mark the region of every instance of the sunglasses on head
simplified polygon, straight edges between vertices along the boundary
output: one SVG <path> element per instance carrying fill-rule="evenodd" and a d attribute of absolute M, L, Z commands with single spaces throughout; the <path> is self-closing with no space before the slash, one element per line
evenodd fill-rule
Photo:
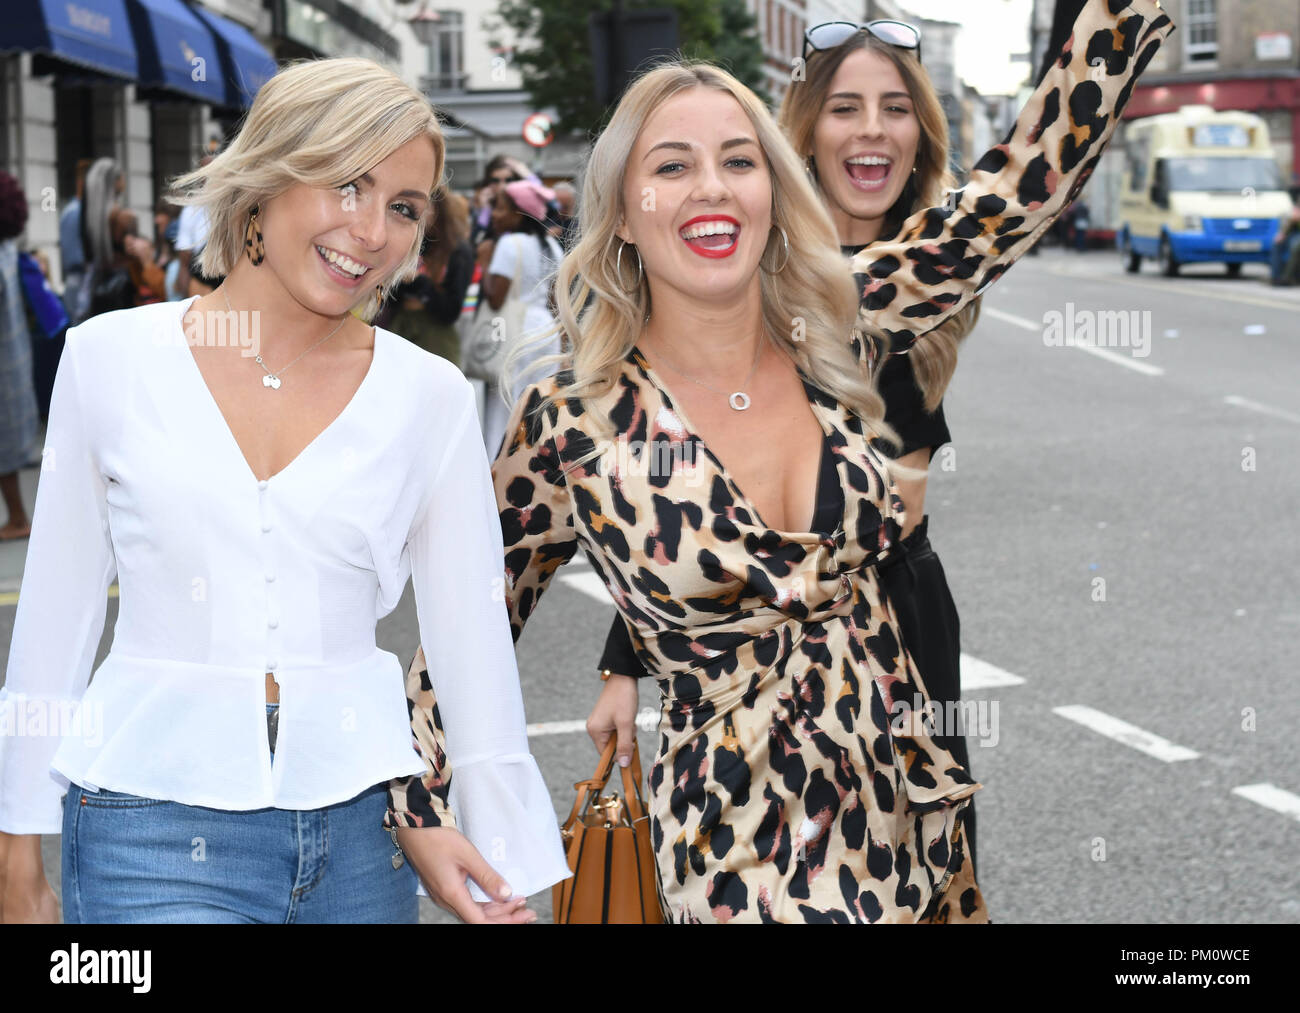
<path fill-rule="evenodd" d="M 883 19 L 860 24 L 840 21 L 824 23 L 809 28 L 804 34 L 803 57 L 806 62 L 811 51 L 822 51 L 836 48 L 861 31 L 866 31 L 879 40 L 895 47 L 915 51 L 919 63 L 921 56 L 921 34 L 919 29 L 913 25 L 894 20 Z"/>

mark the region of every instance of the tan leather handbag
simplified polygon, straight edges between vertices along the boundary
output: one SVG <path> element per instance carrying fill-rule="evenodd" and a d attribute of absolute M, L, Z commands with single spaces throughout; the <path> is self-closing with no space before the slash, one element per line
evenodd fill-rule
<path fill-rule="evenodd" d="M 617 742 L 612 734 L 592 779 L 575 783 L 578 795 L 571 812 L 561 831 L 569 866 L 575 875 L 553 886 L 553 912 L 555 924 L 654 924 L 662 921 L 649 821 L 640 792 L 641 765 L 635 744 L 630 765 L 621 769 L 625 796 L 601 795 L 612 773 Z"/>

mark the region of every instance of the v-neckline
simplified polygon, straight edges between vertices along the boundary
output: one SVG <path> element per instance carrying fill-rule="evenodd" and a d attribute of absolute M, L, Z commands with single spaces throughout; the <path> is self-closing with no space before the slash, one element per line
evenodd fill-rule
<path fill-rule="evenodd" d="M 234 450 L 251 479 L 259 485 L 282 477 L 289 471 L 331 431 L 359 400 L 375 373 L 381 342 L 380 335 L 381 329 L 372 325 L 374 332 L 374 346 L 368 368 L 360 383 L 346 404 L 307 444 L 303 446 L 287 464 L 265 479 L 258 478 L 204 376 L 184 334 L 184 320 L 190 309 L 199 297 L 195 296 L 185 301 L 179 319 L 174 321 L 181 334 L 181 351 L 205 396 L 206 400 Z"/>
<path fill-rule="evenodd" d="M 704 451 L 730 486 L 736 498 L 746 506 L 761 528 L 792 538 L 809 539 L 822 542 L 826 537 L 817 531 L 791 531 L 772 527 L 765 522 L 755 504 L 743 491 L 731 473 L 703 439 L 694 425 L 668 393 L 661 379 L 640 348 L 634 343 L 627 357 L 629 361 L 635 360 L 657 391 L 665 407 L 675 414 L 685 428 Z M 826 442 L 835 431 L 818 409 L 818 405 L 808 395 L 809 381 L 795 363 L 796 372 L 800 380 L 811 411 L 823 432 L 821 453 L 825 452 Z M 818 506 L 816 494 L 810 525 L 817 520 Z M 817 487 L 820 487 L 821 459 L 819 454 Z M 840 469 L 835 467 L 836 475 L 843 492 L 843 483 L 840 477 Z M 843 528 L 842 517 L 835 534 Z"/>

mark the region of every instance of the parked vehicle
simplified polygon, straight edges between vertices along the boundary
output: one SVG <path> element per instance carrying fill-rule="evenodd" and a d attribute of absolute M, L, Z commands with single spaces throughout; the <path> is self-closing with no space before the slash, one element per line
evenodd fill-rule
<path fill-rule="evenodd" d="M 1184 263 L 1222 262 L 1231 276 L 1239 275 L 1242 263 L 1267 263 L 1278 225 L 1292 212 L 1291 198 L 1283 186 L 1265 120 L 1246 112 L 1217 112 L 1208 106 L 1183 106 L 1179 111 L 1135 120 L 1127 126 L 1116 245 L 1128 273 L 1138 272 L 1143 258 L 1156 260 L 1165 276 L 1176 276 Z"/>

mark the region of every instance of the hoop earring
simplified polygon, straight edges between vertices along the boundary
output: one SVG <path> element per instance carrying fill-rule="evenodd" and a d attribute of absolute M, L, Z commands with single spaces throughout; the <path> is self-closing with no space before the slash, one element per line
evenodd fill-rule
<path fill-rule="evenodd" d="M 784 246 L 785 256 L 780 267 L 769 272 L 775 274 L 782 272 L 788 263 L 790 255 L 788 237 L 784 228 L 779 225 L 772 226 L 780 231 Z"/>
<path fill-rule="evenodd" d="M 255 266 L 260 266 L 264 259 L 265 253 L 264 249 L 263 236 L 257 221 L 260 210 L 259 205 L 254 205 L 251 210 L 249 220 L 246 227 L 245 240 L 246 253 L 250 262 Z"/>
<path fill-rule="evenodd" d="M 621 258 L 624 247 L 631 245 L 633 249 L 637 251 L 638 265 L 638 276 L 632 288 L 635 289 L 639 288 L 643 273 L 642 262 L 639 253 L 634 244 L 630 244 L 622 240 L 616 259 L 616 274 L 619 280 L 620 286 L 622 282 L 621 269 Z"/>

